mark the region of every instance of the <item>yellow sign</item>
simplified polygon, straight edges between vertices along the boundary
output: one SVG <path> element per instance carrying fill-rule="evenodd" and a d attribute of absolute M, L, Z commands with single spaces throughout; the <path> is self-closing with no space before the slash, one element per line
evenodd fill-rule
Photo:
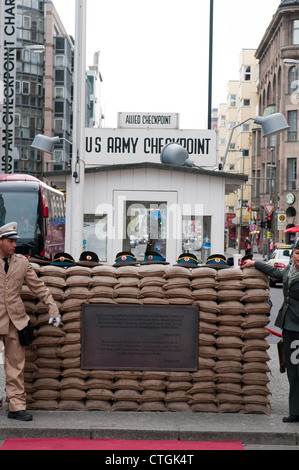
<path fill-rule="evenodd" d="M 271 239 L 271 232 L 268 231 L 267 234 L 267 239 Z"/>

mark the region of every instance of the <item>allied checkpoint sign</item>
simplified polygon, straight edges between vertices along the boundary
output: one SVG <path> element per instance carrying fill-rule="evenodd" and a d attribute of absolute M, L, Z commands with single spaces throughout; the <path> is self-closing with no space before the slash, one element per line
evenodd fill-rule
<path fill-rule="evenodd" d="M 94 166 L 120 164 L 127 164 L 148 162 L 155 163 L 160 163 L 160 155 L 166 144 L 174 142 L 179 144 L 187 150 L 190 159 L 198 166 L 211 169 L 215 167 L 217 158 L 216 151 L 216 133 L 212 130 L 191 130 L 151 128 L 143 129 L 136 128 L 130 129 L 117 128 L 113 129 L 105 128 L 85 128 L 86 141 L 85 162 L 86 166 Z"/>

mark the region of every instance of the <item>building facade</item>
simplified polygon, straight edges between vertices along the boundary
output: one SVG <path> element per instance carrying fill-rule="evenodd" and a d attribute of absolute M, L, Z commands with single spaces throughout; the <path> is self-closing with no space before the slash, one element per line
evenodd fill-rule
<path fill-rule="evenodd" d="M 297 169 L 298 165 L 298 153 L 299 147 L 298 136 L 298 66 L 294 61 L 299 60 L 299 0 L 283 0 L 275 13 L 256 52 L 256 57 L 259 62 L 259 79 L 257 88 L 259 103 L 259 115 L 263 116 L 275 112 L 280 112 L 285 116 L 290 126 L 288 131 L 275 137 L 264 139 L 259 128 L 253 131 L 253 146 L 252 177 L 254 182 L 252 204 L 253 208 L 257 215 L 258 224 L 260 228 L 264 247 L 271 239 L 276 243 L 281 242 L 290 243 L 297 235 L 284 232 L 284 229 L 291 227 L 299 223 L 299 201 Z M 265 219 L 268 214 L 264 206 L 270 205 L 273 210 L 272 214 L 271 227 L 265 228 Z"/>
<path fill-rule="evenodd" d="M 13 96 L 14 100 L 8 100 L 11 113 L 10 126 L 5 126 L 5 115 L 1 122 L 2 145 L 6 140 L 9 146 L 5 151 L 5 160 L 9 160 L 9 172 L 28 173 L 41 178 L 45 171 L 61 171 L 69 168 L 72 155 L 72 118 L 74 59 L 75 42 L 73 38 L 68 35 L 52 1 L 26 0 L 15 0 L 13 9 L 2 5 L 1 19 L 2 23 L 0 40 L 0 55 L 2 67 L 0 71 L 0 83 L 9 83 L 12 89 L 7 92 L 0 90 L 1 95 Z M 88 72 L 92 79 L 86 76 L 86 127 L 100 127 L 103 116 L 98 110 L 100 105 L 98 96 L 101 79 L 98 62 L 93 64 Z M 30 148 L 36 134 L 44 134 L 51 137 L 56 135 L 62 139 L 60 144 L 56 145 L 52 155 Z M 7 33 L 12 37 L 8 49 L 4 43 L 5 22 L 12 29 Z M 35 46 L 44 46 L 43 54 L 27 48 Z M 4 81 L 8 65 L 11 70 L 8 80 Z M 4 172 L 4 152 L 2 150 L 2 164 L 1 171 Z M 6 114 L 5 98 L 2 115 Z"/>
<path fill-rule="evenodd" d="M 257 103 L 256 82 L 257 84 L 258 65 L 255 55 L 255 50 L 249 49 L 243 49 L 240 54 L 239 59 L 239 80 L 229 81 L 227 85 L 227 103 L 219 106 L 218 136 L 219 154 L 219 161 L 224 166 L 223 170 L 229 172 L 249 175 L 251 171 L 252 147 L 252 121 L 246 121 L 250 118 L 256 115 Z M 252 186 L 250 180 L 248 184 L 243 184 L 236 192 L 226 196 L 226 218 L 225 233 L 226 247 L 235 247 L 240 249 L 244 249 L 245 238 L 250 235 L 250 228 L 253 216 L 251 209 Z M 228 142 L 230 142 L 226 159 L 224 162 Z M 240 127 L 238 123 L 243 123 Z"/>

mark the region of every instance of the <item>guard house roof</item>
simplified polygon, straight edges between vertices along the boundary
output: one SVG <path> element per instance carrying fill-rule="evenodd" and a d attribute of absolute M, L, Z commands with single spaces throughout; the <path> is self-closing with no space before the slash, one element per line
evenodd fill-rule
<path fill-rule="evenodd" d="M 185 173 L 225 179 L 225 195 L 229 194 L 235 191 L 248 181 L 248 176 L 244 174 L 232 173 L 228 173 L 223 171 L 213 170 L 208 170 L 203 168 L 171 165 L 147 162 L 142 163 L 124 164 L 103 165 L 96 167 L 89 167 L 85 168 L 85 174 L 101 172 L 124 170 L 147 169 L 156 169 L 162 171 L 172 171 L 181 173 Z M 71 175 L 71 170 L 63 170 L 65 171 L 53 172 L 45 172 L 44 174 L 45 178 L 49 179 L 55 176 L 67 176 Z"/>

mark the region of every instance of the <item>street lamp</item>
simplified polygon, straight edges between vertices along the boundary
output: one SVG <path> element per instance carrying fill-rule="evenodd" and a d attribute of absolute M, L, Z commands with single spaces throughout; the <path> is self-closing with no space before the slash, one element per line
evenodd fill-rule
<path fill-rule="evenodd" d="M 178 166 L 185 166 L 202 168 L 196 165 L 195 165 L 193 161 L 189 159 L 189 155 L 186 149 L 180 145 L 176 143 L 170 143 L 165 145 L 161 152 L 160 159 L 161 163 L 173 165 Z"/>
<path fill-rule="evenodd" d="M 240 126 L 249 121 L 249 120 L 253 120 L 255 124 L 262 125 L 263 133 L 265 138 L 282 132 L 290 128 L 284 116 L 280 113 L 275 113 L 264 117 L 258 116 L 255 118 L 249 118 L 239 123 L 232 127 L 230 136 L 227 144 L 226 151 L 223 162 L 222 167 L 224 171 L 228 154 L 233 134 L 235 129 Z"/>
<path fill-rule="evenodd" d="M 5 172 L 7 175 L 8 171 L 9 146 L 9 97 L 10 75 L 10 71 L 8 66 L 7 71 L 5 91 L 5 108 L 6 112 L 5 117 L 6 115 L 5 132 L 6 139 L 5 146 Z M 6 47 L 6 53 L 8 58 L 11 52 L 17 50 L 27 50 L 32 51 L 38 53 L 43 53 L 45 49 L 44 45 L 27 45 L 29 46 L 17 47 Z"/>
<path fill-rule="evenodd" d="M 65 138 L 57 136 L 51 137 L 46 136 L 41 134 L 38 134 L 34 139 L 31 145 L 32 148 L 51 154 L 53 153 L 54 147 L 56 145 L 63 141 L 67 142 L 70 146 L 74 144 Z M 75 169 L 73 175 L 74 178 L 76 183 L 80 183 L 80 174 L 79 174 L 77 166 L 75 166 Z M 52 160 L 51 163 L 55 163 L 55 160 Z M 76 165 L 78 165 L 78 162 L 76 162 Z"/>

